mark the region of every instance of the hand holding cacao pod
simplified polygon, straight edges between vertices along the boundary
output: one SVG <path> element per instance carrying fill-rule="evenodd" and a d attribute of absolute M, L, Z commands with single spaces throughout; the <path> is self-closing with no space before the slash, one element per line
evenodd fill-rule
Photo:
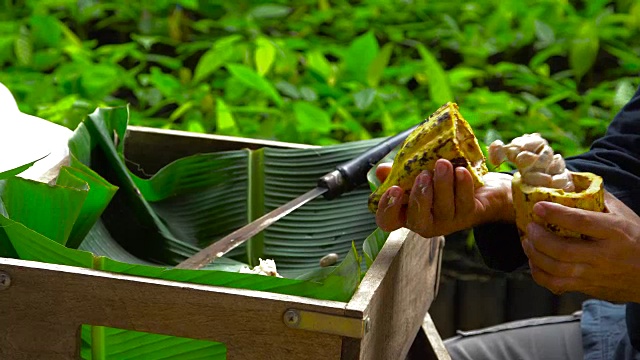
<path fill-rule="evenodd" d="M 617 302 L 640 302 L 640 279 L 637 275 L 637 270 L 640 266 L 640 223 L 640 217 L 629 207 L 609 193 L 605 192 L 605 201 L 608 212 L 604 213 L 567 207 L 547 202 L 535 204 L 534 211 L 540 219 L 540 223 L 530 223 L 527 227 L 527 238 L 523 241 L 522 246 L 529 260 L 532 275 L 536 282 L 556 293 L 578 291 L 596 298 Z M 557 227 L 584 234 L 588 241 L 571 237 L 558 236 L 545 230 L 544 223 L 550 223 Z"/>
<path fill-rule="evenodd" d="M 471 175 L 475 186 L 478 187 L 483 185 L 482 176 L 487 173 L 487 169 L 484 156 L 470 126 L 459 112 L 457 104 L 453 103 L 447 103 L 441 107 L 411 133 L 403 143 L 395 157 L 391 171 L 385 180 L 369 197 L 369 210 L 375 214 L 382 196 L 391 186 L 399 186 L 408 195 L 417 176 L 424 170 L 434 171 L 437 159 L 447 159 L 456 167 L 466 168 Z"/>
<path fill-rule="evenodd" d="M 483 186 L 476 188 L 472 176 L 466 168 L 454 168 L 452 163 L 444 159 L 436 161 L 436 171 L 423 171 L 416 179 L 408 195 L 398 186 L 392 186 L 382 196 L 376 215 L 376 220 L 379 227 L 386 231 L 391 231 L 405 227 L 427 238 L 435 236 L 446 235 L 484 223 L 501 221 L 513 223 L 515 218 L 511 197 L 511 175 L 491 172 L 483 176 Z M 382 164 L 376 168 L 376 174 L 382 182 L 392 170 L 391 164 Z"/>
<path fill-rule="evenodd" d="M 510 187 L 511 176 L 497 173 L 487 173 L 485 159 L 471 128 L 461 115 L 455 103 L 448 103 L 441 107 L 413 132 L 409 136 L 396 156 L 393 165 L 382 165 L 377 168 L 377 174 L 383 184 L 369 197 L 369 209 L 376 213 L 377 224 L 386 231 L 391 231 L 404 226 L 425 237 L 445 235 L 488 221 L 514 221 Z"/>
<path fill-rule="evenodd" d="M 489 161 L 496 165 L 508 160 L 515 164 L 518 170 L 514 175 L 512 182 L 512 194 L 516 215 L 516 224 L 522 238 L 526 237 L 526 226 L 533 221 L 541 221 L 533 212 L 534 205 L 539 201 L 549 201 L 571 207 L 602 212 L 604 208 L 604 191 L 602 178 L 591 173 L 578 173 L 567 170 L 561 155 L 554 153 L 548 142 L 535 132 L 516 138 L 510 143 L 505 145 L 501 141 L 497 140 L 489 146 Z M 581 237 L 580 233 L 564 229 L 548 222 L 545 227 L 550 231 L 562 236 Z"/>

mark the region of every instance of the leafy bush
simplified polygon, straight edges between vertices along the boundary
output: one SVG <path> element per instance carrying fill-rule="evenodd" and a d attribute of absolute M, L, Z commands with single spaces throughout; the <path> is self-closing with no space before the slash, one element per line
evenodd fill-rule
<path fill-rule="evenodd" d="M 640 63 L 640 3 L 630 0 L 606 1 L 521 1 L 479 0 L 462 2 L 417 0 L 398 2 L 367 0 L 358 2 L 318 0 L 279 1 L 245 0 L 235 1 L 171 0 L 130 2 L 121 0 L 29 0 L 5 2 L 0 12 L 0 80 L 15 93 L 22 110 L 72 128 L 97 106 L 131 104 L 131 122 L 138 125 L 318 144 L 350 141 L 394 134 L 423 119 L 446 101 L 455 100 L 481 140 L 488 142 L 498 137 L 507 139 L 536 130 L 554 142 L 554 147 L 567 155 L 582 151 L 595 136 L 601 135 L 614 114 L 635 90 Z"/>

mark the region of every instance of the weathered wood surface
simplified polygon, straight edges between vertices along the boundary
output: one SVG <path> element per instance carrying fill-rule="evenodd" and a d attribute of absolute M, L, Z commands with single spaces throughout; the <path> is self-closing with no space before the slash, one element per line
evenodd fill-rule
<path fill-rule="evenodd" d="M 22 359 L 78 359 L 79 329 L 82 324 L 98 325 L 226 343 L 229 359 L 339 359 L 342 339 L 338 336 L 287 328 L 283 321 L 283 313 L 290 308 L 310 310 L 339 315 L 344 313 L 345 304 L 340 302 L 315 300 L 306 298 L 247 290 L 198 285 L 115 274 L 79 268 L 26 261 L 0 258 L 0 270 L 10 275 L 11 287 L 0 292 L 0 360 Z"/>
<path fill-rule="evenodd" d="M 393 233 L 383 248 L 353 299 L 348 303 L 325 301 L 271 293 L 191 284 L 114 274 L 86 269 L 19 260 L 0 258 L 0 270 L 10 275 L 11 285 L 0 293 L 0 359 L 77 359 L 79 347 L 79 329 L 82 324 L 98 325 L 226 343 L 229 359 L 402 359 L 406 354 L 433 297 L 438 255 L 442 238 L 424 239 L 404 230 Z M 310 331 L 287 328 L 282 319 L 284 312 L 291 308 L 370 320 L 371 327 L 362 340 Z"/>
<path fill-rule="evenodd" d="M 445 347 L 445 346 L 437 330 L 429 313 L 427 313 L 424 319 L 421 327 L 421 331 L 423 331 L 428 341 L 426 348 L 431 350 L 431 354 L 428 354 L 430 360 L 451 360 L 451 358 Z"/>
<path fill-rule="evenodd" d="M 356 317 L 369 318 L 371 328 L 359 345 L 360 349 L 357 359 L 404 359 L 419 328 L 435 295 L 441 250 L 444 245 L 444 237 L 426 239 L 404 228 L 392 233 L 352 299 L 347 306 L 347 315 Z M 343 355 L 354 353 L 343 347 Z"/>

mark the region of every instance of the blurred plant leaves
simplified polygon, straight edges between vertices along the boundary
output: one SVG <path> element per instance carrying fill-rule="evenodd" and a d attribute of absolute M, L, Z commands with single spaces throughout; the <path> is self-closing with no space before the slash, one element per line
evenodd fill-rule
<path fill-rule="evenodd" d="M 276 49 L 272 42 L 266 38 L 262 37 L 257 37 L 256 42 L 255 61 L 258 74 L 264 76 L 270 69 L 275 59 L 276 55 Z"/>
<path fill-rule="evenodd" d="M 597 26 L 591 22 L 585 22 L 579 27 L 577 32 L 572 40 L 569 55 L 569 62 L 576 78 L 580 80 L 594 64 L 599 48 L 599 42 Z"/>
<path fill-rule="evenodd" d="M 122 0 L 106 0 L 98 3 L 61 1 L 53 4 L 19 6 L 9 3 L 0 15 L 0 80 L 15 93 L 23 112 L 40 116 L 72 128 L 97 106 L 119 106 L 130 104 L 132 124 L 204 132 L 228 131 L 217 123 L 216 103 L 220 98 L 232 112 L 238 135 L 295 142 L 303 141 L 319 145 L 386 136 L 424 118 L 445 102 L 455 100 L 476 120 L 474 131 L 481 136 L 494 128 L 508 136 L 535 130 L 548 138 L 567 138 L 557 145 L 567 154 L 585 147 L 607 127 L 573 120 L 594 118 L 606 126 L 620 106 L 613 101 L 621 81 L 637 87 L 640 62 L 637 54 L 640 38 L 639 5 L 626 0 L 612 7 L 604 0 L 583 5 L 561 2 L 475 0 L 461 3 L 438 1 L 405 3 L 400 9 L 392 3 L 378 2 L 311 3 L 293 7 L 284 2 L 210 3 L 198 0 L 149 3 L 127 3 Z M 335 122 L 331 131 L 319 137 L 297 127 L 296 101 L 303 101 L 324 112 Z M 494 102 L 487 92 L 526 108 L 510 106 L 508 110 L 489 109 Z M 533 108 L 532 99 L 560 99 L 565 99 Z M 113 9 L 127 9 L 111 15 Z"/>
<path fill-rule="evenodd" d="M 284 103 L 280 95 L 272 84 L 267 80 L 261 76 L 252 69 L 243 65 L 235 64 L 228 64 L 227 67 L 232 75 L 246 86 L 254 89 L 270 97 L 277 106 L 282 106 Z"/>

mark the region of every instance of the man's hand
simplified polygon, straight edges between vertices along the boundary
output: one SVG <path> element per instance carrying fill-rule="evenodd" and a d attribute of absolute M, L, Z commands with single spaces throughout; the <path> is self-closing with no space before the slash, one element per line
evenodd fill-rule
<path fill-rule="evenodd" d="M 468 170 L 461 168 L 454 169 L 449 161 L 441 159 L 436 162 L 435 174 L 425 171 L 418 175 L 410 192 L 395 186 L 388 189 L 382 196 L 376 215 L 376 220 L 379 227 L 386 231 L 391 231 L 405 227 L 425 237 L 445 235 L 484 223 L 501 221 L 514 222 L 515 216 L 512 203 L 510 175 L 492 172 L 484 176 L 485 185 L 475 190 L 471 175 Z M 390 164 L 381 164 L 376 170 L 377 177 L 382 181 L 388 176 L 391 168 Z"/>
<path fill-rule="evenodd" d="M 528 257 L 533 277 L 537 283 L 556 293 L 571 291 L 578 291 L 605 300 L 616 302 L 640 302 L 640 217 L 624 204 L 609 193 L 605 193 L 605 203 L 609 212 L 603 213 L 576 209 L 549 202 L 539 202 L 534 207 L 534 212 L 547 222 L 586 235 L 587 239 L 561 237 L 549 232 L 539 224 L 531 223 L 527 227 L 528 237 L 522 243 L 523 248 Z"/>

